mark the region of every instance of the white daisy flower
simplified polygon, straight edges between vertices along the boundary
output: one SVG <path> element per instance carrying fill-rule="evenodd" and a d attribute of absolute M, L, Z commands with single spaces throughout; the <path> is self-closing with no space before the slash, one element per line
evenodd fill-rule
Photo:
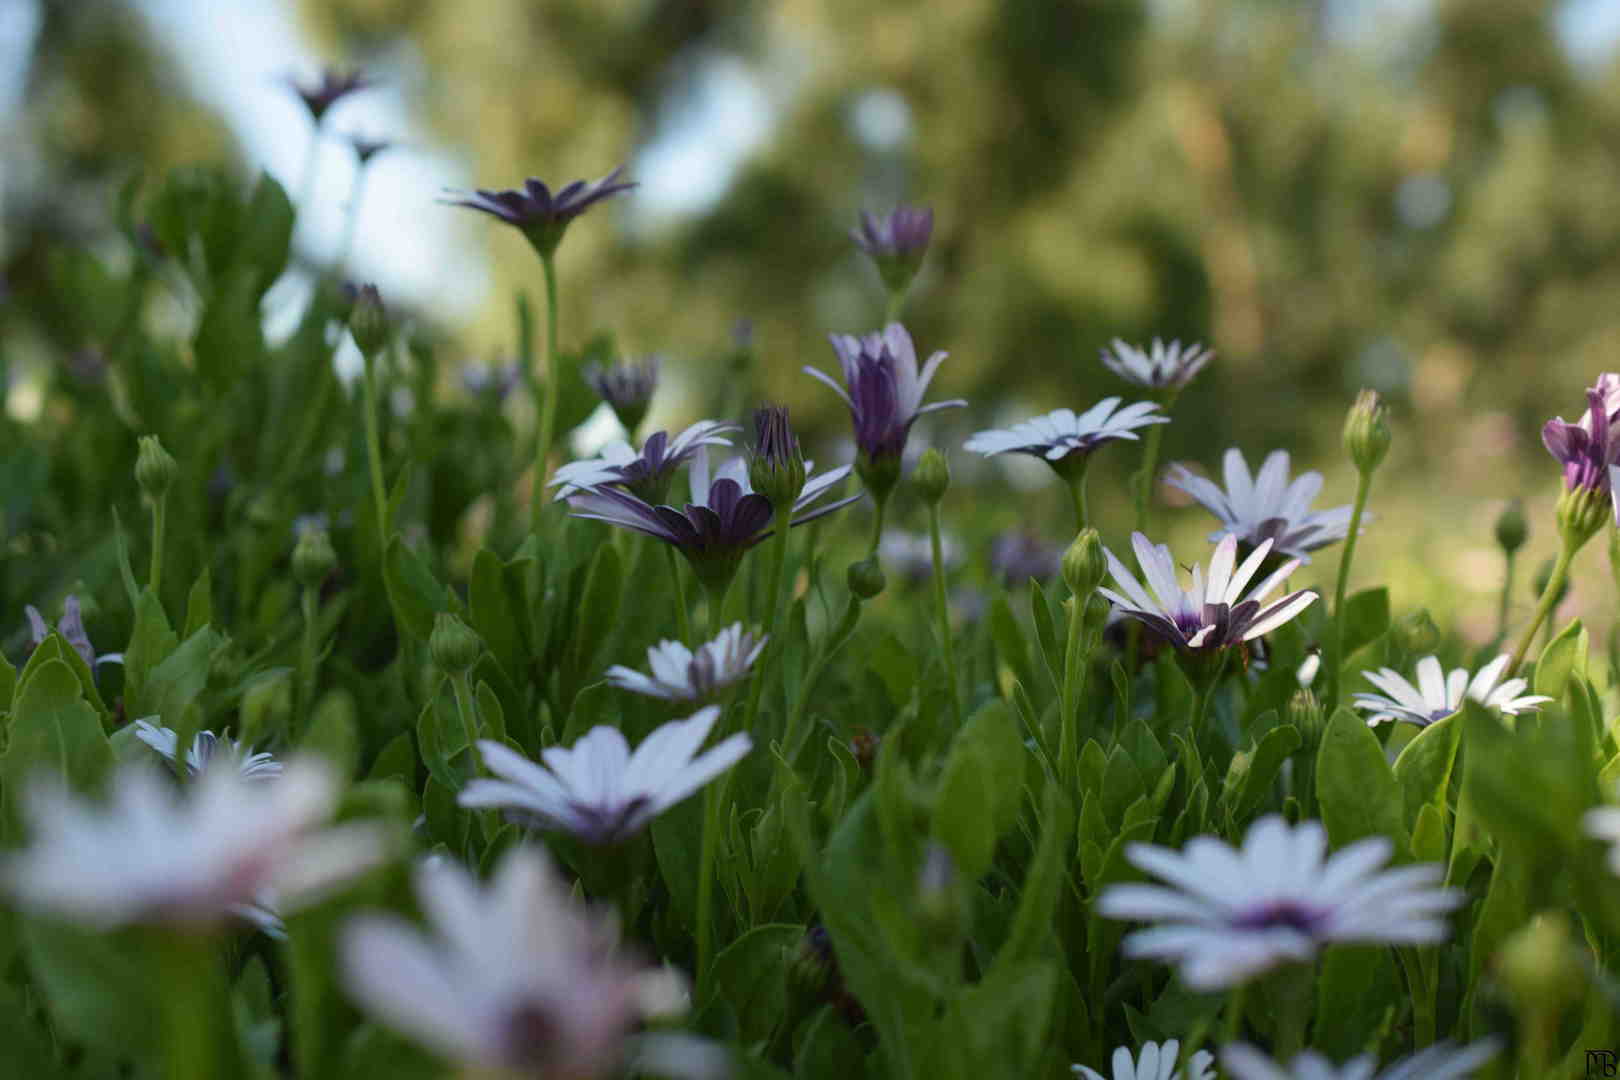
<path fill-rule="evenodd" d="M 205 730 L 197 732 L 185 758 L 188 775 L 195 776 L 204 771 L 216 756 L 226 757 L 235 763 L 245 779 L 269 779 L 282 775 L 283 765 L 267 752 L 255 752 L 235 740 Z M 177 735 L 175 731 L 143 719 L 135 723 L 136 738 L 170 761 L 175 762 Z"/>
<path fill-rule="evenodd" d="M 1414 686 L 1393 669 L 1383 668 L 1376 672 L 1364 671 L 1363 676 L 1385 693 L 1381 694 L 1362 692 L 1353 695 L 1355 707 L 1373 713 L 1366 722 L 1372 726 L 1388 720 L 1401 720 L 1424 726 L 1456 713 L 1466 697 L 1510 716 L 1535 710 L 1554 699 L 1544 695 L 1521 695 L 1529 683 L 1521 677 L 1497 683 L 1511 659 L 1502 654 L 1479 670 L 1470 680 L 1467 669 L 1458 668 L 1445 675 L 1437 656 L 1423 657 L 1416 665 L 1418 685 Z"/>
<path fill-rule="evenodd" d="M 1353 507 L 1346 505 L 1313 512 L 1309 506 L 1323 487 L 1322 474 L 1308 471 L 1289 482 L 1289 453 L 1280 449 L 1267 456 L 1257 475 L 1252 476 L 1240 450 L 1228 448 L 1223 460 L 1225 489 L 1177 464 L 1172 465 L 1165 482 L 1191 496 L 1220 520 L 1225 528 L 1210 535 L 1211 542 L 1230 532 L 1251 548 L 1270 538 L 1276 551 L 1309 562 L 1308 552 L 1346 538 Z"/>
<path fill-rule="evenodd" d="M 1125 616 L 1136 619 L 1163 640 L 1186 652 L 1222 649 L 1256 638 L 1291 620 L 1318 598 L 1313 590 L 1298 590 L 1268 604 L 1265 599 L 1299 566 L 1299 559 L 1289 560 L 1244 595 L 1244 590 L 1273 547 L 1270 539 L 1262 541 L 1241 565 L 1236 565 L 1237 538 L 1229 534 L 1221 540 L 1212 556 L 1207 584 L 1201 566 L 1194 564 L 1188 589 L 1178 584 L 1176 565 L 1166 545 L 1152 545 L 1142 533 L 1132 533 L 1132 546 L 1151 594 L 1111 552 L 1105 552 L 1112 577 L 1122 592 L 1100 587 L 1099 591 Z"/>
<path fill-rule="evenodd" d="M 1364 1054 L 1338 1067 L 1316 1051 L 1305 1051 L 1284 1067 L 1253 1046 L 1238 1043 L 1221 1048 L 1221 1064 L 1235 1080 L 1461 1080 L 1472 1075 L 1500 1051 L 1497 1041 L 1487 1039 L 1460 1048 L 1450 1043 L 1437 1043 L 1380 1071 L 1375 1058 Z"/>
<path fill-rule="evenodd" d="M 642 967 L 619 945 L 613 920 L 594 917 L 578 905 L 541 850 L 520 846 L 503 855 L 487 888 L 451 860 L 417 865 L 415 891 L 433 935 L 394 915 L 368 914 L 351 919 L 342 929 L 339 946 L 342 977 L 354 1000 L 375 1019 L 448 1059 L 461 1064 L 524 1075 L 594 1077 L 617 1071 L 633 1051 L 627 1037 L 646 1019 L 683 1012 L 687 997 L 681 976 L 668 969 Z M 660 1071 L 656 1056 L 648 1067 Z"/>
<path fill-rule="evenodd" d="M 694 652 L 680 642 L 666 639 L 647 649 L 650 676 L 621 665 L 610 666 L 605 675 L 607 681 L 630 692 L 676 701 L 698 701 L 711 698 L 720 691 L 746 678 L 766 644 L 768 636 L 755 637 L 738 622 L 728 627 L 712 640 L 702 645 Z"/>
<path fill-rule="evenodd" d="M 1210 1067 L 1214 1061 L 1214 1055 L 1205 1050 L 1196 1051 L 1181 1070 L 1175 1069 L 1180 1047 L 1179 1040 L 1168 1040 L 1162 1045 L 1151 1041 L 1143 1044 L 1138 1057 L 1134 1061 L 1128 1047 L 1117 1047 L 1112 1057 L 1112 1076 L 1108 1077 L 1088 1067 L 1076 1064 L 1070 1067 L 1074 1075 L 1085 1080 L 1215 1080 L 1216 1075 Z"/>
<path fill-rule="evenodd" d="M 1006 428 L 978 432 L 964 443 L 964 448 L 987 457 L 1008 452 L 1022 453 L 1042 458 L 1055 468 L 1071 457 L 1082 458 L 1105 443 L 1117 439 L 1138 440 L 1136 430 L 1153 424 L 1169 422 L 1169 418 L 1159 413 L 1157 403 L 1145 401 L 1118 408 L 1121 398 L 1110 396 L 1080 415 L 1065 407 Z"/>
<path fill-rule="evenodd" d="M 386 856 L 384 835 L 378 827 L 360 824 L 321 829 L 336 807 L 339 783 L 325 763 L 304 758 L 289 763 L 282 775 L 269 782 L 246 779 L 237 768 L 210 768 L 182 790 L 146 766 L 126 765 L 114 776 L 107 806 L 89 805 L 50 777 L 30 785 L 22 803 L 33 839 L 28 847 L 0 862 L 0 886 L 26 907 L 101 929 L 135 923 L 204 925 L 266 905 L 271 898 L 280 910 L 308 901 L 332 885 L 368 870 Z"/>
<path fill-rule="evenodd" d="M 577 741 L 571 750 L 555 746 L 542 751 L 544 766 L 529 760 L 502 744 L 482 739 L 478 744 L 487 768 L 499 779 L 474 779 L 458 796 L 462 807 L 501 809 L 523 824 L 564 830 L 591 844 L 616 843 L 634 834 L 662 812 L 690 796 L 745 756 L 753 746 L 747 733 L 736 733 L 701 755 L 697 753 L 720 716 L 720 708 L 710 705 L 684 720 L 668 722 L 650 734 L 632 754 L 623 735 L 612 727 L 598 726 Z"/>
<path fill-rule="evenodd" d="M 1148 349 L 1138 348 L 1117 338 L 1100 353 L 1103 364 L 1121 378 L 1147 389 L 1167 388 L 1180 390 L 1212 359 L 1213 353 L 1198 343 L 1183 346 L 1177 339 L 1167 345 L 1156 337 Z"/>
<path fill-rule="evenodd" d="M 1274 814 L 1253 824 L 1238 851 L 1213 836 L 1194 837 L 1182 852 L 1137 843 L 1126 849 L 1130 862 L 1170 885 L 1122 884 L 1106 889 L 1098 907 L 1104 916 L 1162 924 L 1130 934 L 1123 943 L 1127 955 L 1155 957 L 1179 964 L 1182 980 L 1196 991 L 1230 987 L 1286 961 L 1310 961 L 1320 948 L 1332 943 L 1434 944 L 1447 937 L 1444 915 L 1464 901 L 1464 893 L 1435 887 L 1443 878 L 1443 866 L 1422 863 L 1380 871 L 1393 849 L 1387 837 L 1368 837 L 1326 858 L 1327 834 L 1318 821 L 1291 826 Z"/>

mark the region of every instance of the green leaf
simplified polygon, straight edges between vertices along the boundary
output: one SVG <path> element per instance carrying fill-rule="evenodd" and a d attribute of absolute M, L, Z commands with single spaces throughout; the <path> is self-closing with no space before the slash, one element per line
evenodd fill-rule
<path fill-rule="evenodd" d="M 359 738 L 356 719 L 356 703 L 350 691 L 340 688 L 331 690 L 324 694 L 316 705 L 313 718 L 300 743 L 300 749 L 325 756 L 339 777 L 347 778 L 354 773 L 359 754 Z"/>
<path fill-rule="evenodd" d="M 469 612 L 471 624 L 508 675 L 519 678 L 526 667 L 519 618 L 505 570 L 499 558 L 487 549 L 480 549 L 475 558 L 469 588 Z"/>
<path fill-rule="evenodd" d="M 1579 618 L 1573 620 L 1559 632 L 1543 651 L 1535 667 L 1534 676 L 1534 692 L 1560 700 L 1572 675 L 1583 679 L 1586 675 L 1590 636 Z"/>
<path fill-rule="evenodd" d="M 986 975 L 986 981 L 1011 978 L 1014 970 L 1042 957 L 1055 940 L 1053 920 L 1066 878 L 1065 869 L 1074 826 L 1074 813 L 1063 793 L 1054 785 L 1048 785 L 1043 799 L 1040 818 L 1042 830 L 1038 845 L 1025 877 L 1012 927 Z"/>
<path fill-rule="evenodd" d="M 1454 714 L 1423 727 L 1400 753 L 1394 766 L 1394 774 L 1403 789 L 1405 810 L 1409 821 L 1415 823 L 1423 807 L 1430 804 L 1444 810 L 1456 754 L 1462 717 Z"/>
<path fill-rule="evenodd" d="M 623 589 L 623 567 L 617 549 L 609 543 L 600 547 L 592 560 L 573 619 L 573 631 L 569 641 L 568 659 L 563 673 L 571 686 L 576 687 L 595 673 L 595 659 L 617 620 Z M 572 698 L 572 693 L 565 693 L 565 702 Z"/>
<path fill-rule="evenodd" d="M 1317 781 L 1323 820 L 1335 849 L 1367 836 L 1382 835 L 1392 838 L 1398 854 L 1408 850 L 1403 795 L 1378 740 L 1363 719 L 1342 706 L 1335 711 L 1324 732 L 1318 758 Z"/>
<path fill-rule="evenodd" d="M 1356 593 L 1346 600 L 1344 619 L 1344 657 L 1349 658 L 1358 650 L 1385 633 L 1390 623 L 1390 608 L 1387 588 L 1379 587 Z"/>
<path fill-rule="evenodd" d="M 1148 789 L 1140 771 L 1122 747 L 1116 746 L 1108 758 L 1101 785 L 1102 809 L 1109 823 L 1120 823 L 1127 807 L 1145 794 Z"/>
<path fill-rule="evenodd" d="M 1233 824 L 1247 822 L 1271 792 L 1277 776 L 1286 761 L 1303 743 L 1297 728 L 1285 724 L 1269 729 L 1251 749 L 1235 754 L 1224 782 L 1221 799 Z"/>
<path fill-rule="evenodd" d="M 1056 692 L 1061 694 L 1062 688 L 1061 678 L 1064 670 L 1064 657 L 1061 643 L 1058 637 L 1055 620 L 1040 583 L 1032 579 L 1030 583 L 1030 605 L 1041 657 Z"/>
<path fill-rule="evenodd" d="M 18 679 L 17 671 L 4 656 L 0 654 L 0 713 L 10 711 Z"/>
<path fill-rule="evenodd" d="M 54 1025 L 69 1038 L 121 1058 L 141 1058 L 157 1051 L 162 1027 L 152 986 L 152 973 L 131 933 L 109 934 L 92 932 L 42 920 L 26 919 L 22 925 L 24 953 L 32 982 L 41 989 Z"/>
<path fill-rule="evenodd" d="M 976 710 L 954 737 L 942 773 L 935 805 L 933 824 L 935 833 L 951 852 L 959 871 L 967 878 L 976 878 L 990 865 L 999 836 L 1015 822 L 1023 793 L 1025 751 L 1011 707 L 1001 700 L 993 700 Z"/>
<path fill-rule="evenodd" d="M 415 750 L 409 732 L 402 732 L 387 743 L 374 760 L 366 778 L 376 780 L 394 777 L 402 778 L 413 789 L 417 762 Z"/>
<path fill-rule="evenodd" d="M 426 643 L 431 635 L 435 614 L 449 610 L 443 588 L 420 558 L 396 535 L 388 541 L 385 559 L 384 576 L 387 592 L 397 621 L 401 629 L 420 642 Z"/>
<path fill-rule="evenodd" d="M 200 696 L 206 686 L 214 653 L 221 643 L 220 637 L 209 626 L 204 626 L 172 650 L 162 661 L 151 668 L 147 678 L 141 684 L 139 692 L 131 695 L 133 715 L 144 717 L 154 715 L 161 716 L 165 725 L 178 730 L 182 712 Z"/>
<path fill-rule="evenodd" d="M 183 637 L 190 638 L 203 628 L 212 622 L 211 585 L 211 572 L 206 566 L 189 591 Z"/>
<path fill-rule="evenodd" d="M 720 953 L 713 962 L 713 990 L 730 1004 L 736 1015 L 740 1040 L 745 1043 L 767 1038 L 787 1009 L 787 968 L 805 935 L 805 928 L 799 925 L 769 924 L 751 929 Z"/>
<path fill-rule="evenodd" d="M 1323 1019 L 1315 1025 L 1312 1044 L 1335 1060 L 1342 1060 L 1366 1049 L 1393 1003 L 1403 999 L 1404 989 L 1391 949 L 1378 947 L 1337 945 L 1329 948 L 1322 962 L 1316 988 L 1316 1015 Z"/>
<path fill-rule="evenodd" d="M 1033 671 L 1024 638 L 1007 600 L 1008 593 L 1001 590 L 995 590 L 992 594 L 989 617 L 990 630 L 997 653 L 1001 660 L 1013 673 L 1018 682 L 1027 687 L 1033 685 Z"/>
<path fill-rule="evenodd" d="M 8 812 L 14 814 L 19 810 L 18 797 L 37 773 L 48 775 L 80 791 L 94 788 L 114 762 L 113 750 L 94 709 L 84 701 L 78 679 L 64 660 L 53 659 L 33 671 L 18 690 L 12 713 L 9 738 L 0 765 Z"/>
<path fill-rule="evenodd" d="M 835 1077 L 839 1080 L 863 1080 L 866 1075 L 866 1054 L 848 1022 L 830 1006 L 825 1006 L 816 1013 L 804 1027 L 794 1065 L 794 1075 L 802 1080 L 824 1080 Z"/>

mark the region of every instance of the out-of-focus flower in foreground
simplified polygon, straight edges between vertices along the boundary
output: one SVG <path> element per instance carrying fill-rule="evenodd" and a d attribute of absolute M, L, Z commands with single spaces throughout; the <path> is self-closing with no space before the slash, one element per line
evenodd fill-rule
<path fill-rule="evenodd" d="M 448 203 L 482 212 L 518 229 L 543 258 L 550 259 L 570 223 L 596 203 L 634 187 L 635 183 L 620 180 L 622 165 L 595 182 L 575 181 L 554 192 L 541 180 L 534 178 L 527 179 L 522 189 L 512 190 L 477 189 L 471 192 L 450 192 Z"/>
<path fill-rule="evenodd" d="M 362 72 L 324 69 L 317 83 L 309 84 L 290 77 L 286 80 L 288 85 L 303 103 L 312 120 L 318 127 L 331 107 L 343 98 L 372 86 L 375 82 Z"/>
<path fill-rule="evenodd" d="M 668 700 L 697 701 L 711 699 L 721 691 L 746 678 L 768 639 L 746 631 L 741 623 L 734 623 L 694 651 L 677 641 L 664 640 L 649 648 L 647 654 L 650 676 L 621 665 L 610 666 L 605 675 L 607 681 L 625 690 Z"/>
<path fill-rule="evenodd" d="M 1197 342 L 1184 347 L 1178 339 L 1167 344 L 1156 337 L 1149 348 L 1139 348 L 1116 338 L 1109 347 L 1101 351 L 1102 362 L 1108 369 L 1121 378 L 1145 389 L 1179 391 L 1206 365 L 1214 354 Z"/>
<path fill-rule="evenodd" d="M 1124 1045 L 1115 1049 L 1111 1063 L 1111 1076 L 1106 1076 L 1084 1065 L 1071 1065 L 1071 1072 L 1081 1080 L 1215 1080 L 1215 1074 L 1210 1067 L 1214 1061 L 1214 1055 L 1205 1049 L 1192 1053 L 1184 1069 L 1177 1070 L 1176 1065 L 1180 1049 L 1180 1041 L 1172 1039 L 1161 1044 L 1150 1041 L 1143 1044 L 1137 1057 L 1133 1058 L 1129 1048 Z"/>
<path fill-rule="evenodd" d="M 1436 1043 L 1379 1071 L 1375 1057 L 1363 1054 L 1339 1067 L 1315 1051 L 1305 1051 L 1285 1065 L 1276 1062 L 1254 1046 L 1241 1043 L 1225 1046 L 1221 1052 L 1221 1064 L 1234 1080 L 1465 1080 L 1500 1052 L 1500 1045 L 1493 1040 L 1484 1040 L 1462 1047 L 1449 1043 Z"/>
<path fill-rule="evenodd" d="M 1324 484 L 1321 473 L 1306 471 L 1290 482 L 1288 453 L 1280 449 L 1269 454 L 1257 474 L 1252 476 L 1240 450 L 1228 449 L 1223 460 L 1225 489 L 1177 464 L 1172 465 L 1166 483 L 1187 493 L 1222 521 L 1224 528 L 1210 535 L 1213 542 L 1229 532 L 1251 548 L 1270 538 L 1277 553 L 1309 562 L 1308 552 L 1345 538 L 1352 509 L 1349 504 L 1320 511 L 1311 510 L 1310 505 Z"/>
<path fill-rule="evenodd" d="M 1510 716 L 1535 710 L 1554 699 L 1543 695 L 1521 695 L 1529 684 L 1523 677 L 1500 681 L 1511 658 L 1503 653 L 1472 675 L 1462 667 L 1445 674 L 1438 658 L 1431 655 L 1419 660 L 1416 666 L 1417 686 L 1391 668 L 1363 672 L 1363 676 L 1384 694 L 1361 692 L 1353 695 L 1355 707 L 1370 712 L 1367 722 L 1371 726 L 1390 720 L 1400 720 L 1424 726 L 1450 716 L 1460 709 L 1466 698 Z"/>

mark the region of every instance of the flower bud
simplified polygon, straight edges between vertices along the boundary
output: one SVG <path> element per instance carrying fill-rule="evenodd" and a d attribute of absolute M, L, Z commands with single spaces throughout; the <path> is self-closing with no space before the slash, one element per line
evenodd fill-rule
<path fill-rule="evenodd" d="M 1499 977 L 1512 993 L 1522 1010 L 1535 1010 L 1554 1015 L 1585 995 L 1587 981 L 1567 917 L 1562 911 L 1548 911 L 1537 915 L 1504 942 L 1494 957 L 1494 966 Z"/>
<path fill-rule="evenodd" d="M 438 613 L 429 643 L 431 657 L 435 665 L 447 673 L 455 675 L 468 671 L 478 660 L 482 650 L 482 644 L 479 636 L 457 616 L 450 613 Z"/>
<path fill-rule="evenodd" d="M 1307 688 L 1295 692 L 1288 702 L 1286 714 L 1287 720 L 1301 735 L 1306 747 L 1315 747 L 1319 742 L 1320 736 L 1325 729 L 1326 717 L 1325 710 L 1312 691 Z"/>
<path fill-rule="evenodd" d="M 1083 597 L 1089 596 L 1106 580 L 1108 569 L 1106 557 L 1100 535 L 1095 528 L 1087 527 L 1079 533 L 1064 554 L 1061 563 L 1061 570 L 1064 581 L 1073 595 Z"/>
<path fill-rule="evenodd" d="M 372 358 L 387 346 L 390 333 L 387 315 L 378 290 L 374 284 L 364 284 L 353 291 L 353 302 L 349 318 L 349 328 L 356 345 L 366 358 Z"/>
<path fill-rule="evenodd" d="M 1556 505 L 1556 520 L 1561 540 L 1579 549 L 1609 522 L 1613 504 L 1610 492 L 1582 486 L 1563 490 Z"/>
<path fill-rule="evenodd" d="M 930 506 L 936 505 L 943 497 L 949 487 L 950 475 L 948 463 L 943 453 L 936 448 L 929 448 L 921 456 L 912 474 L 912 484 L 924 502 Z"/>
<path fill-rule="evenodd" d="M 1504 507 L 1495 524 L 1495 539 L 1503 551 L 1511 557 L 1528 539 L 1528 523 L 1524 513 L 1521 500 L 1513 499 Z"/>
<path fill-rule="evenodd" d="M 138 441 L 138 454 L 135 469 L 136 482 L 144 494 L 154 500 L 162 498 L 170 487 L 177 469 L 176 461 L 163 447 L 156 435 L 141 436 Z"/>
<path fill-rule="evenodd" d="M 1343 446 L 1358 470 L 1364 475 L 1369 474 L 1381 464 L 1387 453 L 1392 437 L 1387 421 L 1387 410 L 1376 391 L 1363 389 L 1348 413 L 1343 432 Z"/>
<path fill-rule="evenodd" d="M 851 593 L 863 600 L 872 599 L 881 593 L 886 585 L 886 580 L 876 556 L 870 556 L 866 558 L 850 564 L 847 574 L 847 582 Z"/>
<path fill-rule="evenodd" d="M 292 570 L 295 578 L 303 588 L 318 588 L 336 566 L 336 556 L 326 530 L 318 528 L 308 528 L 301 533 L 292 556 Z"/>
<path fill-rule="evenodd" d="M 1433 653 L 1440 641 L 1440 632 L 1427 609 L 1423 608 L 1397 619 L 1391 628 L 1391 637 L 1396 647 L 1411 655 L 1421 655 Z"/>
<path fill-rule="evenodd" d="M 753 450 L 749 457 L 749 480 L 753 490 L 770 500 L 779 527 L 786 528 L 794 503 L 804 488 L 807 472 L 800 446 L 790 424 L 786 407 L 769 405 L 754 412 L 755 436 Z"/>

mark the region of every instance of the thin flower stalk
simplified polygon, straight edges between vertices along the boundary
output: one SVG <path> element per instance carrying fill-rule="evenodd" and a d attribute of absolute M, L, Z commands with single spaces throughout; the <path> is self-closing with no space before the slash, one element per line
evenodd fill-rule
<path fill-rule="evenodd" d="M 558 321 L 559 305 L 554 253 L 541 252 L 547 314 L 545 344 L 545 380 L 537 384 L 536 408 L 539 418 L 539 430 L 536 443 L 534 473 L 531 491 L 531 532 L 538 533 L 542 519 L 547 468 L 555 435 L 555 424 L 558 390 Z"/>
<path fill-rule="evenodd" d="M 1337 575 L 1333 613 L 1333 627 L 1334 643 L 1326 699 L 1330 708 L 1337 707 L 1341 700 L 1343 667 L 1346 660 L 1343 649 L 1346 615 L 1345 604 L 1350 571 L 1360 533 L 1361 525 L 1373 475 L 1372 470 L 1358 470 L 1357 489 Z"/>
<path fill-rule="evenodd" d="M 1509 677 L 1516 674 L 1528 653 L 1537 631 L 1548 618 L 1560 599 L 1566 585 L 1571 564 L 1582 543 L 1579 538 L 1571 534 L 1566 534 L 1561 541 L 1560 550 L 1530 623 L 1525 628 L 1512 654 L 1506 672 Z"/>
<path fill-rule="evenodd" d="M 945 585 L 946 570 L 941 533 L 939 503 L 935 501 L 928 506 L 930 544 L 933 564 L 933 599 L 954 722 L 959 726 L 962 722 L 962 711 L 949 608 Z"/>

